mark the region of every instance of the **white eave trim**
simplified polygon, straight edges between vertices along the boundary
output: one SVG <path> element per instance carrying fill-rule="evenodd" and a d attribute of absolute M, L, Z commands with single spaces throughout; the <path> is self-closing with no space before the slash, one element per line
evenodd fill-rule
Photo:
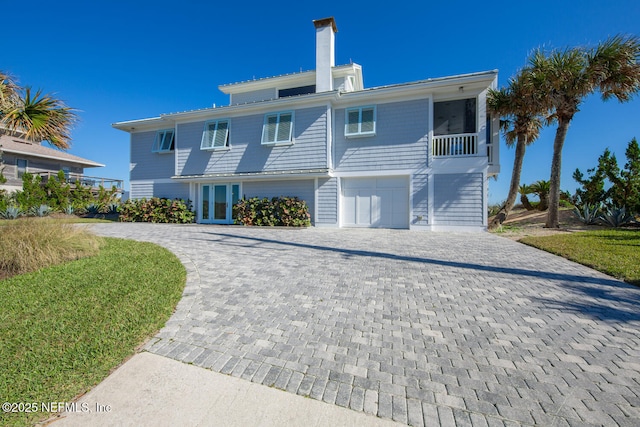
<path fill-rule="evenodd" d="M 235 83 L 226 84 L 218 86 L 218 89 L 225 94 L 234 94 L 276 87 L 294 87 L 300 85 L 306 85 L 315 84 L 316 70 L 310 70 L 297 73 L 286 74 L 273 77 L 269 77 Z M 352 64 L 342 65 L 332 67 L 332 78 L 344 76 L 361 69 L 360 65 L 353 63 Z"/>
<path fill-rule="evenodd" d="M 417 81 L 400 84 L 376 87 L 354 92 L 340 92 L 335 104 L 349 103 L 356 101 L 366 101 L 371 102 L 377 99 L 387 99 L 399 98 L 406 100 L 413 98 L 423 98 L 427 95 L 431 95 L 443 89 L 453 87 L 457 90 L 460 86 L 464 86 L 466 92 L 470 93 L 474 91 L 480 92 L 490 86 L 497 77 L 497 71 L 486 72 Z"/>
<path fill-rule="evenodd" d="M 217 181 L 250 180 L 264 180 L 300 178 L 329 177 L 329 169 L 310 169 L 308 170 L 301 170 L 279 171 L 267 172 L 245 173 L 230 173 L 212 174 L 173 176 L 171 179 L 178 181 L 189 182 Z"/>
<path fill-rule="evenodd" d="M 116 129 L 131 133 L 139 131 L 151 130 L 160 129 L 159 125 L 160 126 L 166 125 L 166 121 L 161 117 L 155 117 L 151 118 L 141 119 L 119 122 L 113 123 L 112 127 Z"/>
<path fill-rule="evenodd" d="M 296 97 L 287 97 L 278 99 L 226 106 L 164 115 L 160 116 L 165 120 L 165 123 L 175 123 L 188 122 L 197 119 L 201 120 L 208 119 L 213 119 L 216 117 L 231 117 L 243 115 L 250 113 L 265 113 L 278 110 L 290 110 L 309 105 L 324 105 L 331 100 L 336 99 L 338 91 L 320 93 L 303 95 Z"/>

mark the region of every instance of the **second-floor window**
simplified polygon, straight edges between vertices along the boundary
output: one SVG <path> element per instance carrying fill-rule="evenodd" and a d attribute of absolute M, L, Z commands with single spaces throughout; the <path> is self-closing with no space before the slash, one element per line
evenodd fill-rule
<path fill-rule="evenodd" d="M 262 144 L 268 144 L 289 143 L 293 142 L 293 128 L 294 116 L 293 112 L 280 112 L 278 113 L 273 113 L 265 115 L 262 136 Z"/>
<path fill-rule="evenodd" d="M 366 107 L 346 108 L 345 119 L 345 136 L 349 137 L 358 136 L 366 136 L 375 135 L 376 127 L 376 110 L 375 106 L 368 106 Z"/>
<path fill-rule="evenodd" d="M 219 120 L 206 122 L 205 125 L 201 143 L 201 149 L 218 149 L 227 148 L 229 145 L 229 120 Z"/>
<path fill-rule="evenodd" d="M 174 150 L 175 140 L 175 133 L 173 129 L 167 129 L 165 130 L 161 130 L 157 132 L 153 145 L 152 152 L 162 153 L 169 152 Z"/>

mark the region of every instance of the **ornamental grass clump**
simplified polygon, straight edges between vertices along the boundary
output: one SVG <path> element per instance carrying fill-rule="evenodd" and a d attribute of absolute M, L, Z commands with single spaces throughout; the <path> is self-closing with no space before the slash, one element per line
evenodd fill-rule
<path fill-rule="evenodd" d="M 0 278 L 3 278 L 34 271 L 46 267 L 98 254 L 103 239 L 91 233 L 84 228 L 47 219 L 39 218 L 26 218 L 8 222 L 0 227 Z"/>

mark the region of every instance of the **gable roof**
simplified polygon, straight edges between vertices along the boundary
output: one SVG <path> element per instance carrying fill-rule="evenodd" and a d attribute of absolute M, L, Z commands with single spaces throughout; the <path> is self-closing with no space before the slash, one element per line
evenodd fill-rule
<path fill-rule="evenodd" d="M 55 149 L 31 142 L 25 139 L 5 134 L 0 134 L 0 150 L 8 153 L 47 159 L 76 164 L 85 167 L 103 167 L 105 165 L 86 159 Z"/>

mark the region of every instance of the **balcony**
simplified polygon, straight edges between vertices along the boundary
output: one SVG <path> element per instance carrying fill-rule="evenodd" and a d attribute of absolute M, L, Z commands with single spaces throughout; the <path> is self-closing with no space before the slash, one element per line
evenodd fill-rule
<path fill-rule="evenodd" d="M 478 133 L 466 133 L 464 134 L 442 135 L 434 136 L 432 147 L 432 155 L 436 157 L 463 157 L 478 156 Z"/>
<path fill-rule="evenodd" d="M 123 192 L 123 180 L 113 179 L 101 177 L 96 177 L 73 173 L 65 173 L 66 182 L 73 188 L 79 185 L 81 186 L 88 187 L 93 191 L 97 192 L 101 186 L 106 189 L 116 188 L 119 194 Z M 41 172 L 37 174 L 42 178 L 42 184 L 46 184 L 50 177 L 58 177 L 58 172 L 47 171 L 49 172 Z"/>

